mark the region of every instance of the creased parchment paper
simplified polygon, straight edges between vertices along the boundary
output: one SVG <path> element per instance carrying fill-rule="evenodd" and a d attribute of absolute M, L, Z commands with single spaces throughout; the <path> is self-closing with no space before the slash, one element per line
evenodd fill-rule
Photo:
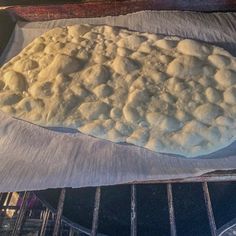
<path fill-rule="evenodd" d="M 49 130 L 8 116 L 0 112 L 0 180 L 0 191 L 36 190 L 61 187 L 78 187 L 121 184 L 137 181 L 157 180 L 192 177 L 216 170 L 227 170 L 236 168 L 236 142 L 225 148 L 209 155 L 191 159 L 165 154 L 158 154 L 143 148 L 125 144 L 118 144 L 81 134 L 72 130 L 56 128 Z M 75 19 L 28 23 L 18 22 L 11 39 L 0 61 L 4 63 L 17 54 L 36 37 L 48 30 L 57 26 L 70 25 L 78 23 L 105 24 L 125 27 L 131 30 L 142 31 L 167 35 L 174 35 L 186 38 L 191 38 L 213 43 L 226 49 L 236 56 L 236 13 L 214 13 L 210 14 L 183 12 L 167 12 L 145 11 L 117 17 L 91 18 Z"/>

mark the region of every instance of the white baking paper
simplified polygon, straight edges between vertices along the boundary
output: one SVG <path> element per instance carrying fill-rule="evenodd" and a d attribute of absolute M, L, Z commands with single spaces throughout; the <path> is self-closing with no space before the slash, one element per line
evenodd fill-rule
<path fill-rule="evenodd" d="M 173 155 L 155 153 L 146 149 L 126 144 L 117 144 L 104 140 L 92 137 L 67 129 L 55 128 L 51 130 L 16 119 L 0 112 L 0 192 L 12 191 L 33 190 L 62 187 L 77 187 L 108 185 L 153 180 L 162 180 L 198 176 L 211 171 L 236 169 L 236 142 L 225 148 L 212 154 L 191 159 Z M 2 64 L 17 54 L 36 37 L 48 30 L 57 26 L 71 25 L 78 23 L 105 24 L 125 27 L 131 30 L 135 30 L 196 39 L 216 44 L 236 55 L 236 13 L 201 13 L 157 11 L 146 11 L 115 17 L 72 19 L 30 23 L 18 22 L 7 47 L 0 60 Z"/>

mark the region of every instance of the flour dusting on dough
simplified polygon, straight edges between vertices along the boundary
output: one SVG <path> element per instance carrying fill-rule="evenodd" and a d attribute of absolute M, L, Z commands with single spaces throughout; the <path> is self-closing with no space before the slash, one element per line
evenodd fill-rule
<path fill-rule="evenodd" d="M 0 70 L 0 109 L 6 113 L 42 126 L 58 126 L 75 128 L 84 133 L 115 142 L 126 142 L 158 152 L 180 154 L 190 157 L 209 153 L 226 146 L 236 139 L 236 59 L 223 49 L 196 41 L 188 39 L 180 39 L 145 33 L 129 31 L 118 27 L 83 25 L 75 25 L 51 30 L 37 38 L 18 55 L 3 66 Z"/>

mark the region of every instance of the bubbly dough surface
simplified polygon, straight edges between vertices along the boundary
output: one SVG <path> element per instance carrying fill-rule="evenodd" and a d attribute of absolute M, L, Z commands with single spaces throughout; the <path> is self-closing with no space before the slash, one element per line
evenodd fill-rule
<path fill-rule="evenodd" d="M 236 138 L 236 59 L 223 49 L 196 41 L 188 39 L 182 39 L 132 31 L 115 27 L 105 26 L 75 25 L 62 28 L 55 28 L 37 38 L 19 54 L 3 66 L 0 70 L 0 109 L 6 113 L 42 126 L 58 126 L 78 129 L 83 133 L 115 142 L 125 142 L 150 149 L 156 152 L 179 154 L 189 157 L 210 153 L 228 145 Z"/>

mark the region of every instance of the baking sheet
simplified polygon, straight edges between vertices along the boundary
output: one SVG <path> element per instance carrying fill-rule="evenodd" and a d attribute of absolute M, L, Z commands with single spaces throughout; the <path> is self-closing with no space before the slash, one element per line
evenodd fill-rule
<path fill-rule="evenodd" d="M 216 170 L 225 170 L 236 169 L 236 142 L 225 148 L 212 154 L 191 159 L 173 155 L 155 153 L 146 149 L 126 144 L 117 144 L 104 140 L 85 135 L 72 130 L 56 128 L 50 130 L 11 117 L 1 112 L 0 114 L 0 192 L 11 191 L 34 190 L 62 187 L 79 187 L 120 184 L 136 181 L 159 180 L 198 176 L 202 174 Z M 38 22 L 28 23 L 18 22 L 7 47 L 1 58 L 0 62 L 4 63 L 17 54 L 36 37 L 51 28 L 58 26 L 69 25 L 78 23 L 105 24 L 125 27 L 131 30 L 135 30 L 197 39 L 216 44 L 228 50 L 236 56 L 236 13 L 201 13 L 158 11 L 144 11 L 123 16 L 82 19 L 67 19 L 44 22 Z"/>

